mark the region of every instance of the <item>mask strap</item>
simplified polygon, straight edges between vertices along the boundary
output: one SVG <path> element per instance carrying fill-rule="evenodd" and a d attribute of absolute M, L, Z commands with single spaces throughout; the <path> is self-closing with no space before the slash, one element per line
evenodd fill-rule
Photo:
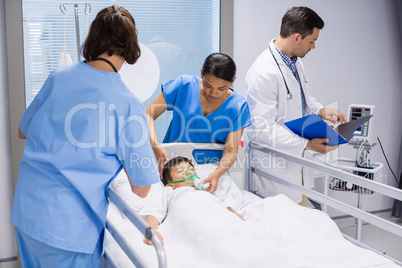
<path fill-rule="evenodd" d="M 185 182 L 185 178 L 184 177 L 180 177 L 184 180 L 176 181 L 172 181 L 168 183 L 176 183 Z"/>

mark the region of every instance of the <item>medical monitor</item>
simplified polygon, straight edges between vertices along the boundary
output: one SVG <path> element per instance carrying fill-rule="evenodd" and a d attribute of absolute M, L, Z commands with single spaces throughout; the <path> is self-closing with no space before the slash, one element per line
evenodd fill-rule
<path fill-rule="evenodd" d="M 359 144 L 365 141 L 372 145 L 376 142 L 376 138 L 374 133 L 374 129 L 375 115 L 370 120 L 365 122 L 356 129 L 353 134 L 354 135 L 348 144 Z M 354 104 L 349 105 L 348 121 L 356 120 L 360 118 L 365 116 L 374 115 L 375 107 L 374 105 Z"/>

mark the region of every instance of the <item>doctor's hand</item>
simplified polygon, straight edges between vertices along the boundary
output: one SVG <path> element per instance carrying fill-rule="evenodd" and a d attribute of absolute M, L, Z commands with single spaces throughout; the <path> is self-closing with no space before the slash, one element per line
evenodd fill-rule
<path fill-rule="evenodd" d="M 159 173 L 162 180 L 164 163 L 169 161 L 168 155 L 166 150 L 160 145 L 156 145 L 152 147 L 157 161 Z"/>
<path fill-rule="evenodd" d="M 320 153 L 325 154 L 330 151 L 334 150 L 339 146 L 329 146 L 324 144 L 330 140 L 327 138 L 316 138 L 309 140 L 309 142 L 307 144 L 306 149 L 315 151 Z"/>
<path fill-rule="evenodd" d="M 203 184 L 203 185 L 207 183 L 209 183 L 209 184 L 204 190 L 212 194 L 216 191 L 218 183 L 218 181 L 220 177 L 218 173 L 218 172 L 214 171 L 216 172 L 211 173 L 207 178 L 200 182 Z"/>
<path fill-rule="evenodd" d="M 323 119 L 328 120 L 335 124 L 340 123 L 345 123 L 347 122 L 346 117 L 344 114 L 337 109 L 333 108 L 322 108 L 318 113 L 319 116 Z"/>

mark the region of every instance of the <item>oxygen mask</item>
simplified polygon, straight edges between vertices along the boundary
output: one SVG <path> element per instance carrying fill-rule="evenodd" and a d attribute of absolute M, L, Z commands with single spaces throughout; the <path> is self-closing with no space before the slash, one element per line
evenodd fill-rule
<path fill-rule="evenodd" d="M 194 170 L 190 169 L 185 169 L 182 175 L 182 178 L 187 185 L 190 186 L 194 186 L 199 189 L 205 191 L 205 190 L 202 184 L 201 185 L 201 180 L 196 174 Z"/>

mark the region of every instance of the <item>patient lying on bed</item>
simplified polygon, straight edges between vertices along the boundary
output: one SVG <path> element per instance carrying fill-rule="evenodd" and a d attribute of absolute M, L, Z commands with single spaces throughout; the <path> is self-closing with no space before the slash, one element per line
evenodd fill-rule
<path fill-rule="evenodd" d="M 193 170 L 195 174 L 194 166 L 188 158 L 180 156 L 173 158 L 165 164 L 163 171 L 163 182 L 166 187 L 163 193 L 163 200 L 158 204 L 155 202 L 149 203 L 147 207 L 140 213 L 144 215 L 144 211 L 150 214 L 146 219 L 146 221 L 154 231 L 163 244 L 163 237 L 157 230 L 159 225 L 167 215 L 170 206 L 182 196 L 185 194 L 196 191 L 201 189 L 196 188 L 193 182 L 183 177 L 183 173 L 188 169 Z M 232 207 L 225 207 L 231 212 L 237 215 L 240 219 L 244 220 L 241 215 L 237 213 Z M 144 239 L 144 244 L 152 245 L 151 241 L 145 238 Z M 205 194 L 212 195 L 206 191 Z"/>
<path fill-rule="evenodd" d="M 242 196 L 234 183 L 228 192 L 231 179 L 228 173 L 227 179 L 220 177 L 221 193 L 216 196 L 194 188 L 180 186 L 181 173 L 184 169 L 193 167 L 187 161 L 177 161 L 181 163 L 170 162 L 166 167 L 165 182 L 154 185 L 153 192 L 138 213 L 146 218 L 151 227 L 158 230 L 157 235 L 163 241 L 169 267 L 206 267 L 210 268 L 233 267 L 287 267 L 332 268 L 345 267 L 362 268 L 375 267 L 388 268 L 397 266 L 382 256 L 373 252 L 356 246 L 344 239 L 335 222 L 326 214 L 317 210 L 299 206 L 284 195 L 280 195 L 263 199 L 258 198 L 254 201 L 245 204 L 241 202 Z M 158 267 L 154 248 L 147 246 L 148 241 L 141 242 L 144 238 L 142 233 L 136 230 L 128 231 L 134 228 L 128 220 L 121 223 L 121 230 L 126 230 L 125 237 L 130 244 L 146 261 L 146 267 Z M 227 206 L 234 207 L 245 220 L 240 220 L 235 214 L 228 211 Z M 202 177 L 205 170 L 197 166 L 197 172 Z M 125 188 L 130 195 L 135 197 L 130 190 L 128 183 Z M 119 267 L 133 267 L 124 264 Z"/>

